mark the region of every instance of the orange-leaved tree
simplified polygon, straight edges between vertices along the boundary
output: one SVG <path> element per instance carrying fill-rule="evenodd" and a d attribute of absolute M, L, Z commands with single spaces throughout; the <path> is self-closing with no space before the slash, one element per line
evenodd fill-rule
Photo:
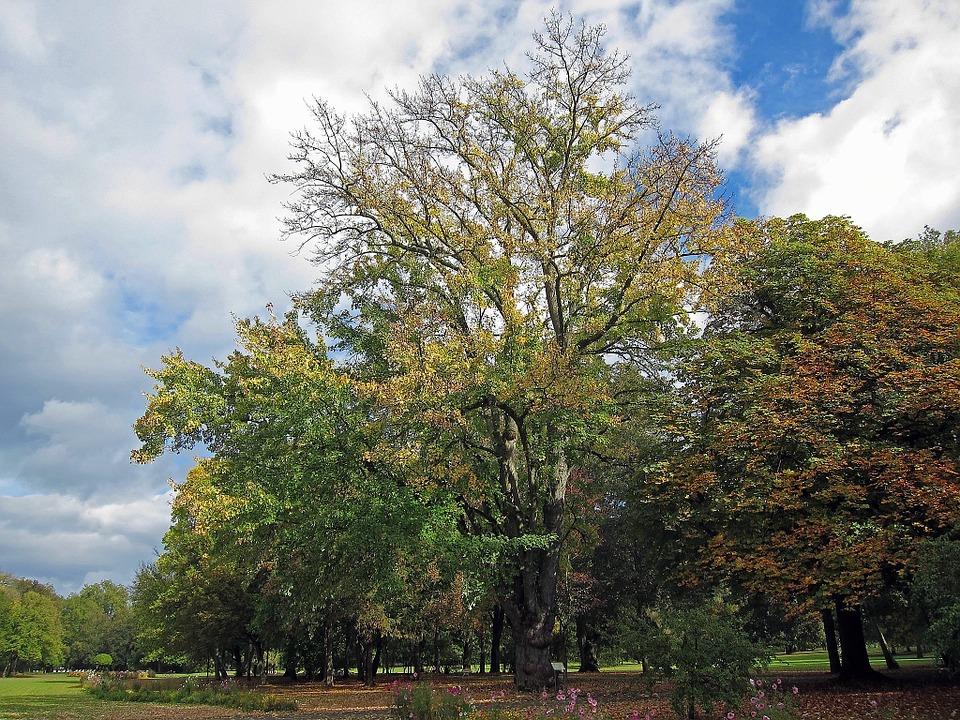
<path fill-rule="evenodd" d="M 665 498 L 705 544 L 702 560 L 764 594 L 797 601 L 805 608 L 837 607 L 844 677 L 869 675 L 858 605 L 907 573 L 921 543 L 949 531 L 960 519 L 960 332 L 960 292 L 922 255 L 874 243 L 846 218 L 830 217 L 817 221 L 796 217 L 739 223 L 736 230 L 758 238 L 757 250 L 744 256 L 738 289 L 714 300 L 704 337 L 683 368 L 680 406 L 672 429 L 682 450 L 662 477 L 654 496 Z"/>

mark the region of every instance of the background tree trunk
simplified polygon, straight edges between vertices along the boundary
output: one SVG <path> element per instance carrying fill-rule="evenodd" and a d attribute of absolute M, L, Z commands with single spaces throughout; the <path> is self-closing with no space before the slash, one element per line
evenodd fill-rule
<path fill-rule="evenodd" d="M 831 673 L 839 675 L 841 671 L 841 663 L 837 641 L 836 629 L 833 617 L 833 610 L 829 608 L 824 608 L 821 613 L 824 629 L 825 638 Z"/>
<path fill-rule="evenodd" d="M 501 674 L 501 654 L 502 634 L 504 625 L 505 615 L 502 605 L 498 602 L 493 611 L 491 637 L 490 673 L 496 675 Z"/>
<path fill-rule="evenodd" d="M 838 597 L 835 601 L 837 616 L 837 628 L 839 637 L 841 654 L 841 666 L 840 679 L 845 682 L 875 681 L 882 677 L 870 665 L 863 628 L 862 613 L 860 605 L 850 606 L 846 605 L 843 598 Z"/>

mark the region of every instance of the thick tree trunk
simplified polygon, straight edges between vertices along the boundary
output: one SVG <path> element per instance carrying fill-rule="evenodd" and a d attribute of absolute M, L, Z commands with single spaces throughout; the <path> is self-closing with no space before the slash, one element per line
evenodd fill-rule
<path fill-rule="evenodd" d="M 825 638 L 831 673 L 839 675 L 841 671 L 841 663 L 837 641 L 836 629 L 833 617 L 833 610 L 829 608 L 824 608 L 821 613 L 824 629 Z"/>
<path fill-rule="evenodd" d="M 559 549 L 559 541 L 552 548 L 527 550 L 522 567 L 516 579 L 514 595 L 504 602 L 504 610 L 513 631 L 516 652 L 515 683 L 519 690 L 540 690 L 553 686 L 554 676 L 551 660 L 551 651 L 557 614 L 557 588 Z"/>
<path fill-rule="evenodd" d="M 492 436 L 498 458 L 501 483 L 510 499 L 504 509 L 506 535 L 517 538 L 533 533 L 546 541 L 546 546 L 528 547 L 519 554 L 512 593 L 501 602 L 513 632 L 515 647 L 515 683 L 520 690 L 538 690 L 553 686 L 554 675 L 550 655 L 558 609 L 559 564 L 569 469 L 562 450 L 564 443 L 558 430 L 548 425 L 540 441 L 545 444 L 546 461 L 535 460 L 524 427 L 518 425 L 519 416 L 503 409 L 503 413 L 493 412 L 490 417 Z M 518 440 L 523 451 L 518 453 Z"/>
<path fill-rule="evenodd" d="M 847 682 L 873 682 L 882 678 L 870 665 L 863 628 L 861 608 L 857 605 L 851 606 L 846 605 L 843 598 L 837 598 L 835 602 L 837 615 L 837 628 L 839 637 L 841 654 L 841 665 L 840 680 Z"/>
<path fill-rule="evenodd" d="M 600 672 L 598 660 L 594 646 L 590 638 L 590 632 L 584 619 L 578 616 L 576 623 L 577 640 L 580 662 L 579 672 Z"/>

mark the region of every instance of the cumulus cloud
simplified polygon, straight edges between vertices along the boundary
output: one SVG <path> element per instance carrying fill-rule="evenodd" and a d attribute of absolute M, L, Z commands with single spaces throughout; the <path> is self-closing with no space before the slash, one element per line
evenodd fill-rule
<path fill-rule="evenodd" d="M 140 563 L 151 562 L 160 547 L 160 540 L 169 523 L 169 494 L 150 495 L 133 501 L 102 504 L 80 501 L 70 495 L 45 494 L 19 497 L 0 496 L 0 544 L 5 548 L 3 570 L 16 575 L 23 575 L 54 584 L 63 595 L 76 592 L 86 584 L 106 579 L 128 585 Z"/>
<path fill-rule="evenodd" d="M 953 2 L 903 3 L 892 0 L 860 0 L 853 2 L 848 15 L 838 16 L 820 8 L 817 18 L 830 23 L 846 49 L 833 66 L 834 79 L 850 88 L 847 96 L 828 112 L 784 121 L 771 128 L 758 139 L 753 157 L 756 168 L 768 178 L 768 185 L 758 192 L 758 204 L 767 215 L 803 212 L 815 217 L 827 214 L 849 214 L 877 240 L 900 239 L 916 235 L 925 224 L 943 228 L 960 226 L 960 213 L 956 199 L 960 194 L 960 176 L 951 170 L 960 162 L 960 128 L 954 120 L 960 112 L 960 46 L 955 42 L 960 29 L 960 6 Z"/>

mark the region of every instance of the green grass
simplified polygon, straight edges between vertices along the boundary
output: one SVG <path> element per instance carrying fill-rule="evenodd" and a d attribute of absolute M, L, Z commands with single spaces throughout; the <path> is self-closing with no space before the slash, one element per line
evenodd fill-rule
<path fill-rule="evenodd" d="M 24 720 L 28 719 L 45 720 L 90 720 L 104 714 L 110 703 L 97 700 L 82 692 L 80 686 L 80 678 L 59 674 L 40 675 L 10 678 L 0 678 L 0 719 L 7 720 L 11 719 Z"/>
<path fill-rule="evenodd" d="M 778 654 L 773 657 L 767 669 L 770 672 L 794 670 L 795 671 L 829 671 L 829 660 L 826 651 L 806 651 L 789 654 Z M 920 667 L 929 667 L 937 664 L 936 658 L 931 657 L 917 658 L 910 655 L 897 655 L 896 659 L 901 668 Z M 634 671 L 639 672 L 643 669 L 640 664 L 632 663 L 624 663 L 613 666 L 604 666 L 604 670 L 625 672 Z M 870 657 L 871 663 L 875 669 L 883 671 L 886 667 L 882 654 L 878 651 L 870 651 Z M 571 671 L 575 670 L 575 666 L 571 666 Z"/>
<path fill-rule="evenodd" d="M 782 669 L 825 671 L 829 671 L 829 659 L 826 651 L 808 651 L 789 654 L 777 654 L 768 666 L 771 671 Z M 917 658 L 911 655 L 897 655 L 896 659 L 901 668 L 916 667 L 927 667 L 936 665 L 936 659 L 931 657 Z M 876 669 L 883 670 L 887 667 L 881 653 L 871 651 L 870 656 L 871 665 Z"/>

